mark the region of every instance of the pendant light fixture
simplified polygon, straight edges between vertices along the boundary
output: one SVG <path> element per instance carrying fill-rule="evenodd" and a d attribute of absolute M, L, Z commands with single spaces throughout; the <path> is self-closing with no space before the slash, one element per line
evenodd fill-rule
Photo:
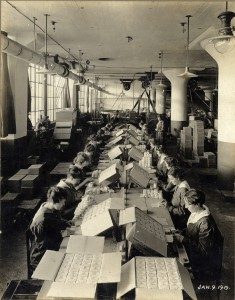
<path fill-rule="evenodd" d="M 160 87 L 165 88 L 166 86 L 166 85 L 162 83 L 163 75 L 163 51 L 162 49 L 159 53 L 159 57 L 161 61 L 161 68 L 160 75 L 161 73 L 160 82 L 157 86 Z"/>
<path fill-rule="evenodd" d="M 48 18 L 49 14 L 45 14 L 46 22 L 45 38 L 45 69 L 48 70 L 48 51 L 47 47 L 48 45 L 47 41 L 48 35 L 47 37 L 48 25 Z"/>
<path fill-rule="evenodd" d="M 231 24 L 232 19 L 235 17 L 235 13 L 231 11 L 228 11 L 228 3 L 226 0 L 226 8 L 225 12 L 219 13 L 221 14 L 217 17 L 219 18 L 221 22 L 221 26 L 218 33 L 220 35 L 212 38 L 209 42 L 213 44 L 216 51 L 221 54 L 224 54 L 231 51 L 234 47 L 235 41 L 233 33 L 233 28 Z"/>
<path fill-rule="evenodd" d="M 37 74 L 46 74 L 55 75 L 57 74 L 52 71 L 48 69 L 48 17 L 51 15 L 47 14 L 44 14 L 46 23 L 45 30 L 45 50 L 44 57 L 45 61 L 44 64 L 44 68 L 40 69 L 42 70 L 37 71 Z"/>
<path fill-rule="evenodd" d="M 189 24 L 189 20 L 192 16 L 191 15 L 187 15 L 186 18 L 188 19 L 187 22 L 187 40 L 186 57 L 186 63 L 185 72 L 177 76 L 179 77 L 186 78 L 186 79 L 198 77 L 199 76 L 190 72 L 189 71 L 189 30 L 190 28 Z"/>

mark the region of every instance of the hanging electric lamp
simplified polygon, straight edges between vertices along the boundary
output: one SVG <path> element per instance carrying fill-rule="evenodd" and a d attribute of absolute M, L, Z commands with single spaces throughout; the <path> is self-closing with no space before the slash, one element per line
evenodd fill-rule
<path fill-rule="evenodd" d="M 186 16 L 188 20 L 187 21 L 187 40 L 186 57 L 186 63 L 185 72 L 179 75 L 178 76 L 178 77 L 189 78 L 194 78 L 199 76 L 193 73 L 189 72 L 189 26 L 190 28 L 189 23 L 189 19 L 193 16 L 189 15 L 188 15 Z"/>
<path fill-rule="evenodd" d="M 54 71 L 48 69 L 48 62 L 49 64 L 48 59 L 48 17 L 51 15 L 47 14 L 44 14 L 46 22 L 45 31 L 45 50 L 44 57 L 45 61 L 44 63 L 44 67 L 42 68 L 38 71 L 37 70 L 37 74 L 45 74 L 56 75 L 56 73 L 52 72 Z"/>
<path fill-rule="evenodd" d="M 160 78 L 160 83 L 155 87 L 158 88 L 162 89 L 162 90 L 164 94 L 166 86 L 166 85 L 162 83 L 163 75 L 163 51 L 162 49 L 160 53 L 159 51 L 159 57 L 161 60 L 161 69 L 160 73 L 161 77 Z"/>

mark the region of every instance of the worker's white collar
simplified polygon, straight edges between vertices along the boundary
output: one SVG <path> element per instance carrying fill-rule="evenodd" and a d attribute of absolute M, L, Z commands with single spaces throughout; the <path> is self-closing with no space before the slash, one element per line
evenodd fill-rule
<path fill-rule="evenodd" d="M 178 188 L 183 188 L 190 189 L 190 187 L 187 181 L 185 180 L 181 182 L 178 186 Z"/>
<path fill-rule="evenodd" d="M 162 153 L 159 159 L 160 163 L 163 163 L 165 159 L 167 156 L 166 154 Z"/>
<path fill-rule="evenodd" d="M 191 215 L 189 217 L 187 224 L 191 223 L 195 223 L 202 218 L 205 217 L 209 216 L 210 214 L 209 208 L 207 206 L 203 205 L 204 210 L 200 212 L 191 213 Z"/>

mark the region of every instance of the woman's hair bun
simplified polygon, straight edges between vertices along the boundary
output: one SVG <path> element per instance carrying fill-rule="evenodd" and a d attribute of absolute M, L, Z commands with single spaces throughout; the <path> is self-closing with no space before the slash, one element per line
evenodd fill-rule
<path fill-rule="evenodd" d="M 187 200 L 190 203 L 188 204 L 200 205 L 202 206 L 205 202 L 205 193 L 198 189 L 190 189 L 190 190 L 186 192 L 185 196 Z"/>

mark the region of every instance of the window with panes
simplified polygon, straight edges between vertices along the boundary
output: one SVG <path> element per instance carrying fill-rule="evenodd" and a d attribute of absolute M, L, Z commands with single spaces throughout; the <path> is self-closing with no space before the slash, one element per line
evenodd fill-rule
<path fill-rule="evenodd" d="M 35 125 L 40 116 L 44 114 L 44 103 L 43 94 L 44 84 L 43 86 L 44 79 L 44 75 L 41 71 L 40 67 L 36 66 L 37 65 L 30 64 L 28 70 L 30 87 L 31 89 L 31 107 L 30 118 L 33 125 Z M 66 79 L 60 76 L 56 75 L 47 74 L 47 114 L 52 122 L 55 120 L 55 112 L 63 108 L 63 102 L 65 90 L 65 81 Z"/>

